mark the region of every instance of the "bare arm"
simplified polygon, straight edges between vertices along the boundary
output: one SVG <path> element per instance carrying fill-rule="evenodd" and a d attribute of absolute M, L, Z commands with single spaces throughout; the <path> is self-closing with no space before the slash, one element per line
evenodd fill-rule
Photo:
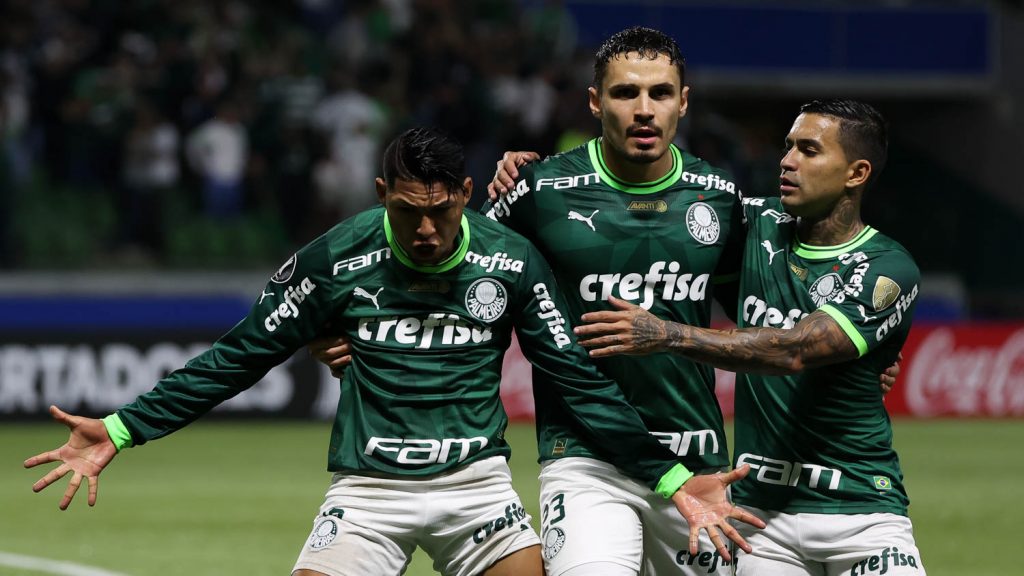
<path fill-rule="evenodd" d="M 609 300 L 616 310 L 586 313 L 582 318 L 585 324 L 574 329 L 582 345 L 589 349 L 591 357 L 602 357 L 621 354 L 638 355 L 662 352 L 670 352 L 727 370 L 775 374 L 786 374 L 857 358 L 858 352 L 854 344 L 833 319 L 820 310 L 811 313 L 790 330 L 774 328 L 752 328 L 719 330 L 695 327 L 662 320 L 642 308 L 611 296 Z"/>

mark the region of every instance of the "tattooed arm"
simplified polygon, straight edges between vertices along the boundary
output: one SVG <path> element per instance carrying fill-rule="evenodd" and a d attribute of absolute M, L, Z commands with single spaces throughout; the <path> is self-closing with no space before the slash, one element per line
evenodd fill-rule
<path fill-rule="evenodd" d="M 585 323 L 575 329 L 582 345 L 590 350 L 591 357 L 602 357 L 621 354 L 640 355 L 661 352 L 670 352 L 727 370 L 776 374 L 784 374 L 858 358 L 858 349 L 836 322 L 824 312 L 815 311 L 788 330 L 776 328 L 751 328 L 724 330 L 701 328 L 662 320 L 636 305 L 612 297 L 608 300 L 617 310 L 586 313 L 582 318 Z"/>

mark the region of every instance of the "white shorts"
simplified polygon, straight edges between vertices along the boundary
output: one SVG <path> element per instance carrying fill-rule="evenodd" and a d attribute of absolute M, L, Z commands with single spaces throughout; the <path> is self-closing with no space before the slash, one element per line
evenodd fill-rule
<path fill-rule="evenodd" d="M 889 513 L 855 514 L 827 514 L 807 513 L 787 514 L 744 507 L 764 520 L 768 526 L 761 531 L 738 523 L 737 528 L 754 550 L 749 555 L 737 550 L 736 576 L 757 576 L 767 574 L 782 576 L 861 576 L 874 575 L 897 576 L 926 576 L 918 548 L 915 543 L 911 521 L 907 517 Z"/>
<path fill-rule="evenodd" d="M 479 574 L 504 557 L 540 542 L 519 497 L 511 486 L 511 474 L 505 459 L 499 456 L 472 463 L 453 472 L 419 479 L 385 478 L 336 473 L 310 534 L 292 570 L 309 569 L 333 576 L 396 576 L 404 572 L 417 545 L 433 559 L 434 569 L 444 575 L 465 576 Z"/>
<path fill-rule="evenodd" d="M 568 570 L 587 563 L 600 562 L 615 563 L 639 574 L 642 566 L 644 576 L 679 575 L 732 575 L 732 566 L 719 555 L 705 531 L 700 534 L 700 553 L 691 556 L 689 552 L 689 527 L 671 500 L 663 498 L 644 485 L 624 475 L 610 464 L 590 458 L 569 457 L 543 463 L 541 470 L 541 515 L 542 553 L 548 576 L 560 576 Z"/>

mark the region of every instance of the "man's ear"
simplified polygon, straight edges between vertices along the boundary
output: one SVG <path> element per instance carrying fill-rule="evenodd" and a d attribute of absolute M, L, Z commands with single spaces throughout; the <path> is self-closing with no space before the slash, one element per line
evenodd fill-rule
<path fill-rule="evenodd" d="M 384 205 L 387 191 L 387 187 L 385 181 L 379 177 L 375 179 L 375 187 L 378 199 L 380 204 Z"/>
<path fill-rule="evenodd" d="M 846 187 L 851 189 L 863 186 L 866 184 L 872 173 L 872 167 L 870 162 L 864 158 L 853 162 L 849 165 L 848 169 Z"/>
<path fill-rule="evenodd" d="M 464 198 L 467 204 L 472 196 L 473 182 L 472 178 L 467 176 L 463 182 Z"/>
<path fill-rule="evenodd" d="M 600 95 L 597 88 L 592 86 L 588 88 L 588 93 L 589 107 L 591 112 L 594 117 L 600 119 L 602 114 Z"/>

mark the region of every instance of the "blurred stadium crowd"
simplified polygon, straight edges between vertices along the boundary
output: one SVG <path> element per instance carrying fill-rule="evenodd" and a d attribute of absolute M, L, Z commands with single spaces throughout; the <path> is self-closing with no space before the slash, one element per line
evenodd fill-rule
<path fill-rule="evenodd" d="M 578 50 L 574 22 L 559 2 L 502 0 L 301 0 L 251 3 L 238 0 L 6 0 L 0 9 L 0 211 L 3 215 L 0 263 L 11 268 L 94 268 L 134 266 L 236 267 L 276 262 L 289 247 L 303 243 L 343 217 L 375 202 L 373 186 L 382 141 L 411 124 L 442 126 L 467 145 L 471 175 L 488 178 L 502 149 L 525 147 L 546 152 L 576 144 L 596 128 L 584 105 L 593 49 Z"/>

